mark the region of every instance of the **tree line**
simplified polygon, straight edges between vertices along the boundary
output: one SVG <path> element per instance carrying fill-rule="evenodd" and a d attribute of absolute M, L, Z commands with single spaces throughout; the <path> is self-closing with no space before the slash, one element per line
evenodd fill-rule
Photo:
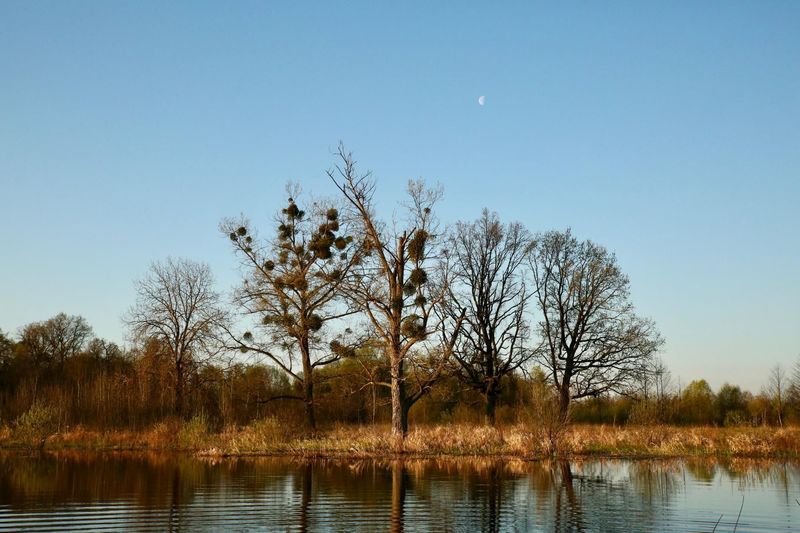
<path fill-rule="evenodd" d="M 676 390 L 657 354 L 663 342 L 653 321 L 637 315 L 630 297 L 630 282 L 613 253 L 593 241 L 577 239 L 570 230 L 533 233 L 518 222 L 504 222 L 486 208 L 477 219 L 443 227 L 436 214 L 443 190 L 410 180 L 407 195 L 390 219 L 382 217 L 375 201 L 377 181 L 370 172 L 360 172 L 352 155 L 340 145 L 329 177 L 337 196 L 331 199 L 305 201 L 298 186 L 287 187 L 288 199 L 265 236 L 245 217 L 226 219 L 219 225 L 241 265 L 242 281 L 229 299 L 217 292 L 208 265 L 180 258 L 156 262 L 136 284 L 137 300 L 123 318 L 134 342 L 126 349 L 94 337 L 84 318 L 62 314 L 21 328 L 16 338 L 0 335 L 0 375 L 2 418 L 9 419 L 39 400 L 61 405 L 69 422 L 140 425 L 168 416 L 186 417 L 201 411 L 223 424 L 243 423 L 268 413 L 302 419 L 307 427 L 315 430 L 322 411 L 326 420 L 368 422 L 387 420 L 398 439 L 406 435 L 413 406 L 418 421 L 481 417 L 486 422 L 517 421 L 538 404 L 551 412 L 556 422 L 605 420 L 688 423 L 780 423 L 794 412 L 799 383 L 780 372 L 767 402 L 755 409 L 758 398 L 729 385 L 714 394 L 702 381 Z"/>
<path fill-rule="evenodd" d="M 63 425 L 82 424 L 95 427 L 141 429 L 173 416 L 176 411 L 176 373 L 167 348 L 155 340 L 125 348 L 93 336 L 90 325 L 81 317 L 60 314 L 45 321 L 27 324 L 14 336 L 0 332 L 0 424 L 12 422 L 36 402 L 58 407 Z M 570 409 L 571 420 L 581 423 L 706 425 L 729 426 L 797 423 L 800 419 L 800 361 L 787 371 L 778 365 L 770 369 L 763 388 L 755 394 L 728 383 L 715 391 L 702 378 L 682 386 L 657 359 L 655 368 L 626 394 L 602 394 L 575 402 Z M 301 402 L 272 399 L 301 397 L 302 385 L 274 365 L 219 360 L 192 362 L 185 367 L 181 404 L 184 416 L 203 414 L 220 429 L 227 425 L 241 425 L 272 415 L 292 424 L 306 416 Z M 316 374 L 315 404 L 324 421 L 361 424 L 390 422 L 388 389 L 372 385 L 379 380 L 388 380 L 388 371 L 379 350 L 363 348 L 357 357 L 344 358 L 320 368 Z M 485 421 L 485 398 L 477 388 L 465 386 L 463 378 L 450 373 L 416 404 L 413 419 L 420 423 L 479 423 Z M 552 388 L 543 370 L 509 373 L 503 380 L 495 407 L 498 424 L 536 422 L 537 403 Z M 62 356 L 48 346 L 75 346 Z"/>

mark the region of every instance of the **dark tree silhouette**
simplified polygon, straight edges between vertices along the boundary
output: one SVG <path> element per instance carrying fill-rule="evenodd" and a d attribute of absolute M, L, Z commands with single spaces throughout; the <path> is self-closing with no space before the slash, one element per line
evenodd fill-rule
<path fill-rule="evenodd" d="M 408 431 L 408 414 L 410 409 L 443 375 L 463 318 L 458 318 L 450 334 L 439 343 L 430 338 L 442 331 L 443 321 L 435 311 L 444 302 L 450 275 L 446 264 L 439 255 L 439 235 L 433 208 L 442 195 L 441 189 L 429 189 L 420 181 L 410 181 L 408 187 L 407 219 L 403 222 L 395 221 L 390 229 L 376 215 L 373 199 L 375 184 L 370 173 L 358 174 L 352 156 L 340 145 L 338 155 L 340 162 L 328 175 L 349 203 L 352 217 L 358 224 L 359 238 L 363 244 L 363 252 L 358 258 L 353 277 L 347 285 L 346 292 L 355 307 L 365 313 L 372 328 L 372 336 L 380 341 L 390 367 L 390 384 L 392 411 L 392 434 L 402 442 Z"/>
<path fill-rule="evenodd" d="M 615 256 L 602 247 L 589 241 L 580 242 L 568 231 L 562 232 L 552 231 L 537 237 L 530 261 L 537 303 L 542 317 L 539 326 L 542 342 L 538 353 L 541 364 L 546 368 L 559 396 L 560 414 L 564 422 L 568 421 L 570 400 L 612 392 L 626 392 L 642 372 L 646 372 L 650 361 L 663 342 L 653 322 L 636 316 L 629 294 L 629 279 L 619 268 Z"/>
<path fill-rule="evenodd" d="M 166 349 L 174 371 L 174 412 L 180 416 L 184 414 L 184 400 L 188 374 L 197 370 L 200 365 L 211 361 L 221 350 L 219 343 L 220 329 L 226 320 L 226 315 L 221 306 L 219 295 L 213 290 L 213 277 L 208 265 L 184 259 L 171 259 L 153 263 L 146 276 L 135 283 L 137 298 L 135 305 L 127 312 L 123 319 L 129 327 L 135 339 L 144 342 L 148 339 L 158 340 Z"/>
<path fill-rule="evenodd" d="M 66 359 L 80 352 L 93 335 L 92 329 L 83 317 L 60 313 L 55 316 L 43 322 L 32 323 L 25 326 L 20 333 L 20 342 L 34 362 L 39 366 L 56 363 L 62 368 Z"/>
<path fill-rule="evenodd" d="M 297 189 L 288 191 L 292 195 L 278 217 L 277 237 L 261 243 L 247 221 L 225 221 L 221 228 L 229 237 L 237 253 L 243 258 L 247 276 L 235 296 L 235 301 L 245 313 L 258 319 L 261 336 L 248 331 L 241 335 L 228 332 L 234 347 L 266 356 L 300 385 L 302 395 L 284 395 L 260 400 L 292 399 L 304 401 L 307 426 L 316 429 L 313 391 L 315 369 L 335 362 L 353 351 L 339 339 L 324 343 L 325 325 L 352 313 L 341 305 L 340 286 L 349 275 L 354 259 L 359 255 L 350 235 L 342 235 L 338 208 L 315 205 L 309 213 L 299 207 L 295 199 L 299 193 Z M 298 358 L 301 368 L 295 368 Z"/>
<path fill-rule="evenodd" d="M 457 320 L 461 309 L 467 309 L 462 331 L 453 354 L 458 367 L 457 374 L 463 382 L 481 393 L 485 399 L 485 420 L 488 425 L 494 425 L 497 399 L 500 393 L 503 378 L 511 374 L 531 359 L 534 352 L 525 346 L 529 331 L 525 316 L 530 297 L 524 282 L 524 271 L 527 267 L 527 259 L 532 240 L 528 231 L 519 223 L 501 224 L 496 214 L 484 209 L 480 218 L 471 223 L 459 222 L 450 236 L 448 248 L 453 270 L 453 278 L 448 305 L 449 320 Z"/>

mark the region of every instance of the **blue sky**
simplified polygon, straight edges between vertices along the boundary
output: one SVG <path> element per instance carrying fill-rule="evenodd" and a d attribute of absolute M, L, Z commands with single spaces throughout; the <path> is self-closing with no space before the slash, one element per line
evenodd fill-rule
<path fill-rule="evenodd" d="M 283 183 L 293 179 L 318 196 L 334 193 L 324 174 L 341 139 L 379 179 L 379 199 L 388 210 L 412 176 L 442 183 L 446 191 L 439 215 L 446 221 L 475 218 L 484 206 L 538 230 L 572 227 L 576 236 L 592 239 L 615 251 L 632 281 L 633 298 L 640 312 L 655 319 L 667 340 L 663 358 L 683 383 L 704 376 L 716 387 L 729 380 L 758 391 L 773 363 L 791 364 L 800 351 L 800 2 L 529 3 L 445 2 L 440 3 L 316 2 L 5 2 L 0 7 L 0 327 L 7 332 L 62 311 L 87 317 L 98 335 L 121 341 L 125 335 L 119 316 L 133 302 L 133 282 L 155 258 L 183 256 L 211 263 L 222 291 L 236 284 L 237 264 L 217 226 L 222 217 L 245 213 L 264 228 L 284 200 Z"/>

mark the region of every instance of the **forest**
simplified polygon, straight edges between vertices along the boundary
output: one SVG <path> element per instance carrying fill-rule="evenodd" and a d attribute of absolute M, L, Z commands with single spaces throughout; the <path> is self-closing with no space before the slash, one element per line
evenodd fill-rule
<path fill-rule="evenodd" d="M 217 292 L 210 266 L 196 260 L 169 258 L 155 262 L 135 283 L 137 298 L 122 318 L 130 341 L 124 346 L 96 337 L 90 324 L 81 316 L 62 313 L 0 336 L 0 443 L 34 442 L 43 446 L 49 437 L 75 428 L 140 432 L 164 423 L 177 428 L 200 424 L 204 433 L 223 432 L 265 422 L 312 437 L 334 428 L 365 425 L 380 428 L 402 445 L 412 426 L 505 427 L 542 427 L 555 442 L 571 424 L 597 424 L 630 427 L 665 425 L 735 427 L 782 426 L 800 420 L 800 367 L 765 369 L 765 387 L 755 393 L 727 383 L 714 392 L 704 379 L 677 384 L 659 353 L 664 342 L 653 320 L 638 315 L 630 296 L 630 282 L 612 251 L 590 240 L 581 240 L 569 230 L 534 232 L 485 208 L 478 219 L 445 225 L 435 215 L 443 190 L 410 180 L 407 194 L 389 218 L 381 217 L 374 198 L 378 182 L 370 172 L 360 172 L 352 155 L 340 146 L 328 175 L 336 193 L 332 199 L 308 201 L 298 185 L 287 185 L 286 203 L 263 234 L 243 217 L 222 220 L 219 230 L 241 268 L 241 283 L 231 295 Z"/>

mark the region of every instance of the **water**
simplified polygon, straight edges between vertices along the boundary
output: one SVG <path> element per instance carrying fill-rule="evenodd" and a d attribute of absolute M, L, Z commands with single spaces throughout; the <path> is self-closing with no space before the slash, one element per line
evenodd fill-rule
<path fill-rule="evenodd" d="M 713 531 L 800 531 L 800 463 L 739 460 L 720 462 L 708 460 L 586 460 L 569 463 L 476 459 L 383 461 L 306 461 L 284 458 L 208 460 L 168 454 L 92 454 L 66 453 L 42 456 L 0 454 L 0 531 L 39 530 L 111 531 L 124 529 L 167 531 L 485 531 Z"/>

